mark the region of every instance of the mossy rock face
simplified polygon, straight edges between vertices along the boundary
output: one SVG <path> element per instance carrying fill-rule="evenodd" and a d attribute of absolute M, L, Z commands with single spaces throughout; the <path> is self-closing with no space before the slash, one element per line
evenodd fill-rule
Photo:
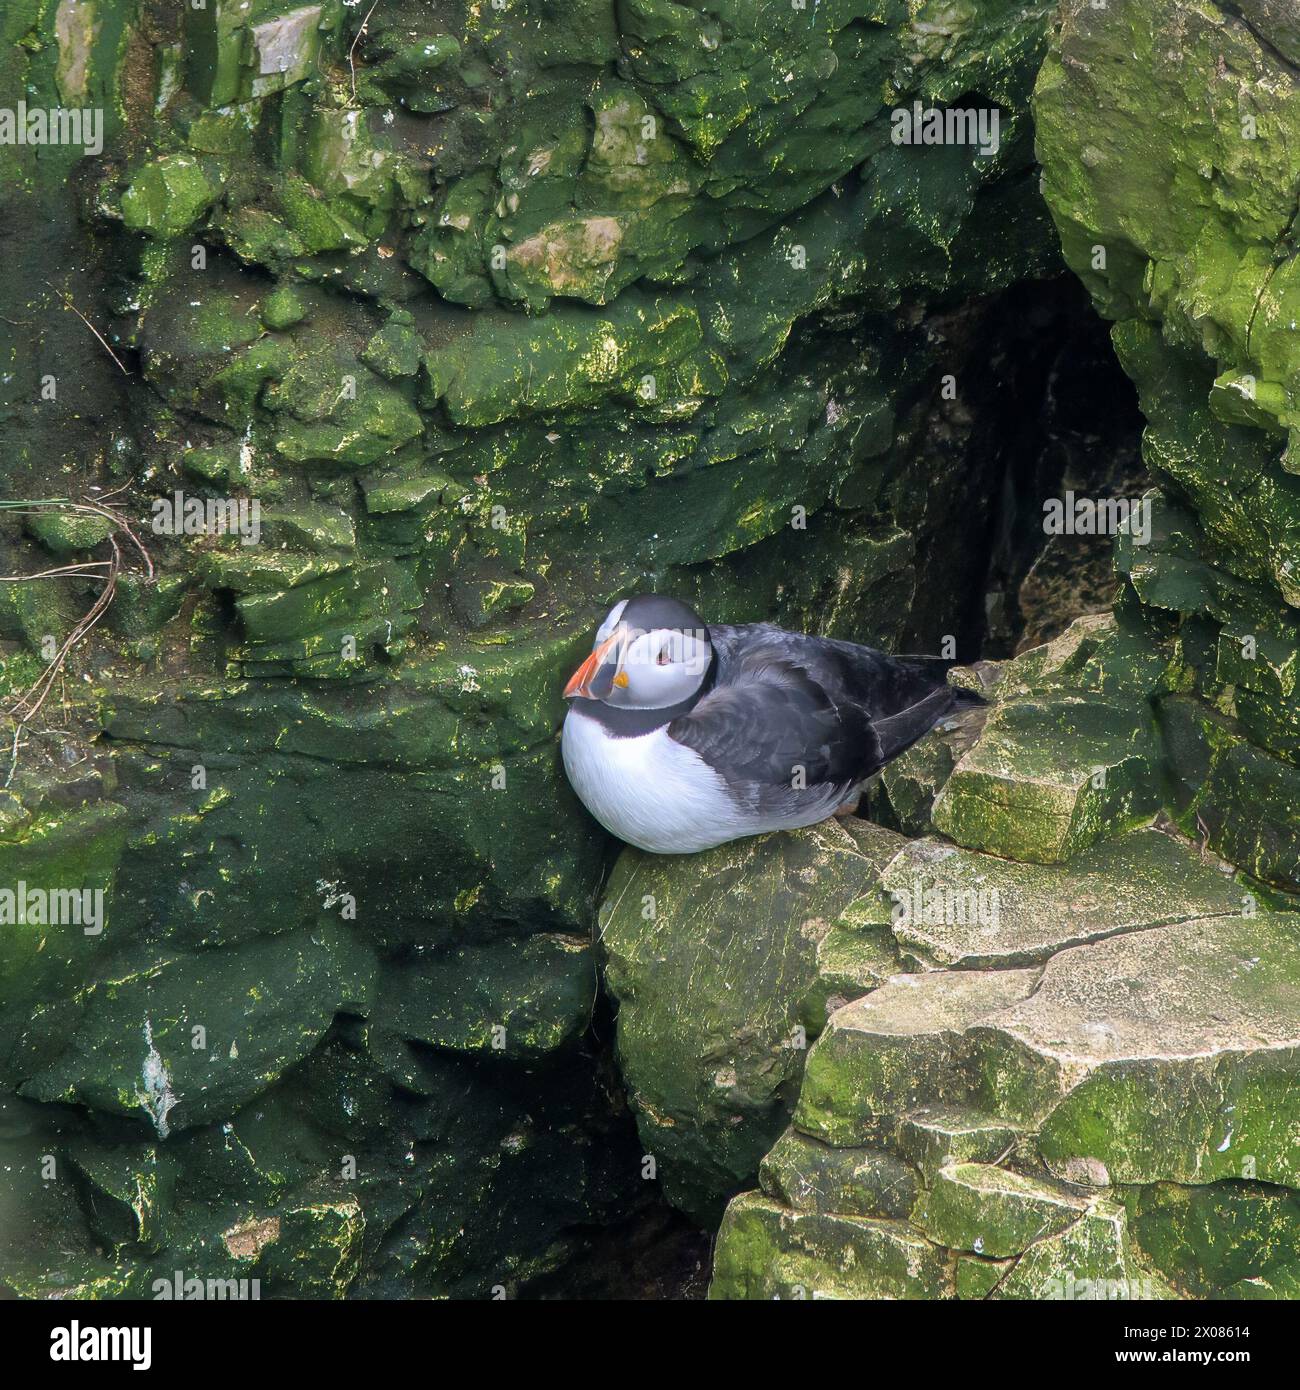
<path fill-rule="evenodd" d="M 1066 861 L 1102 837 L 1150 816 L 1158 806 L 1155 754 L 1148 716 L 1128 705 L 1065 696 L 1015 700 L 999 705 L 987 721 L 978 744 L 961 758 L 935 804 L 933 816 L 935 827 L 963 846 L 1047 864 Z"/>
<path fill-rule="evenodd" d="M 1056 1236 L 1078 1221 L 1087 1210 L 1087 1202 L 1065 1188 L 1047 1184 L 995 1166 L 966 1163 L 941 1168 L 911 1215 L 913 1222 L 937 1244 L 994 1258 L 1018 1256 L 1039 1240 Z"/>
<path fill-rule="evenodd" d="M 1036 969 L 993 972 L 943 972 L 897 976 L 885 985 L 834 1013 L 810 1061 L 795 1113 L 795 1127 L 828 1143 L 851 1146 L 885 1138 L 917 1107 L 976 1100 L 953 1068 L 973 1029 L 1033 992 L 1041 975 Z"/>
<path fill-rule="evenodd" d="M 60 557 L 77 552 L 91 550 L 109 537 L 115 528 L 113 522 L 107 518 L 82 512 L 77 512 L 48 508 L 39 511 L 27 519 L 27 529 L 45 548 Z"/>
<path fill-rule="evenodd" d="M 1104 1199 L 1095 1199 L 1076 1222 L 1032 1245 L 1013 1265 L 987 1296 L 1017 1300 L 1096 1300 L 1151 1301 L 1168 1299 L 1176 1295 L 1169 1285 L 1142 1262 L 1131 1238 L 1123 1206 Z"/>
<path fill-rule="evenodd" d="M 107 1114 L 143 1116 L 161 1140 L 181 1128 L 226 1116 L 249 1100 L 312 1050 L 339 1011 L 365 1012 L 369 1007 L 374 967 L 364 946 L 342 931 L 323 928 L 315 937 L 267 938 L 221 952 L 158 959 L 148 956 L 137 971 L 113 976 L 85 989 L 65 1016 L 68 1037 L 58 1056 L 23 1082 L 19 1093 L 31 1098 L 81 1104 Z"/>
<path fill-rule="evenodd" d="M 917 1168 L 926 1182 L 932 1182 L 940 1169 L 952 1164 L 993 1164 L 1015 1150 L 1022 1132 L 1016 1124 L 960 1106 L 934 1105 L 913 1109 L 898 1126 L 897 1143 L 900 1154 Z"/>
<path fill-rule="evenodd" d="M 177 154 L 161 157 L 139 169 L 122 196 L 121 205 L 124 222 L 127 227 L 155 238 L 163 238 L 180 235 L 194 228 L 213 204 L 219 192 L 219 183 L 211 177 L 201 160 L 191 155 Z"/>
<path fill-rule="evenodd" d="M 970 728 L 937 730 L 884 778 L 892 810 L 914 834 L 882 867 L 876 899 L 851 913 L 891 937 L 899 968 L 862 977 L 868 988 L 833 1012 L 810 1051 L 790 1129 L 761 1164 L 761 1193 L 734 1198 L 720 1232 L 713 1291 L 717 1297 L 857 1296 L 889 1286 L 890 1296 L 1040 1299 L 1291 1297 L 1296 1283 L 1290 1240 L 1300 1121 L 1294 1107 L 1300 966 L 1297 941 L 1294 900 L 1257 882 L 1294 883 L 1289 843 L 1271 811 L 1286 800 L 1279 760 L 1244 737 L 1241 710 L 1281 709 L 1292 694 L 1291 649 L 1280 639 L 1242 643 L 1242 626 L 1153 627 L 1132 607 L 1078 621 L 1060 637 L 996 667 L 981 684 L 992 705 Z M 1171 608 L 1193 600 L 1218 617 L 1244 594 L 1196 567 L 1163 571 L 1159 556 L 1187 542 L 1186 514 L 1156 508 L 1152 552 L 1120 547 L 1120 559 L 1142 600 Z M 918 1196 L 881 1245 L 847 1222 L 882 1217 L 872 1179 L 882 1171 L 906 1175 Z M 952 1280 L 937 1293 L 920 1261 L 909 1284 L 891 1287 L 897 1243 L 919 1235 L 946 1257 Z M 1209 708 L 1190 688 L 1199 669 L 1234 683 L 1237 716 Z M 1165 816 L 1147 825 L 1166 790 L 1163 767 L 1174 770 L 1172 813 L 1199 832 L 1194 844 Z M 1235 783 L 1234 824 L 1225 821 L 1224 788 Z M 1244 875 L 1209 850 L 1231 846 Z"/>
<path fill-rule="evenodd" d="M 1005 663 L 982 663 L 955 671 L 951 679 L 980 692 L 992 707 L 971 709 L 943 724 L 883 771 L 889 814 L 910 834 L 936 831 L 962 846 L 1015 860 L 1054 864 L 1068 862 L 1100 840 L 1151 818 L 1161 801 L 1161 764 L 1150 700 L 1166 681 L 1171 653 L 1133 622 L 1100 613 L 1076 620 L 1062 635 Z"/>
<path fill-rule="evenodd" d="M 289 285 L 279 287 L 269 295 L 262 309 L 262 321 L 269 329 L 280 331 L 287 329 L 302 321 L 307 314 L 300 298 Z"/>
<path fill-rule="evenodd" d="M 751 1192 L 736 1198 L 729 1206 L 720 1231 L 709 1297 L 716 1299 L 868 1299 L 891 1298 L 933 1299 L 952 1296 L 955 1260 L 906 1223 L 791 1210 Z"/>
<path fill-rule="evenodd" d="M 468 947 L 425 960 L 419 973 L 403 968 L 392 970 L 381 984 L 372 1017 L 374 1026 L 407 1041 L 484 1057 L 537 1060 L 578 1041 L 590 1020 L 596 1001 L 596 976 L 589 942 L 555 934 L 542 934 L 479 948 Z"/>
<path fill-rule="evenodd" d="M 122 804 L 101 797 L 84 804 L 34 806 L 11 794 L 0 849 L 0 885 L 13 900 L 0 907 L 6 920 L 0 939 L 0 1052 L 6 1087 L 15 1087 L 26 1073 L 17 1056 L 45 1055 L 62 1044 L 60 1033 L 71 1000 L 107 969 L 120 917 L 114 891 L 127 833 L 128 814 Z M 41 910 L 39 920 L 28 900 L 34 891 Z M 32 1029 L 33 1018 L 49 1021 Z"/>
<path fill-rule="evenodd" d="M 794 1210 L 895 1219 L 909 1215 L 918 1195 L 919 1181 L 910 1164 L 883 1150 L 834 1148 L 791 1129 L 787 1131 L 760 1164 L 759 1181 L 763 1192 Z"/>
<path fill-rule="evenodd" d="M 1115 348 L 1139 392 L 1155 491 L 1143 500 L 1145 526 L 1120 537 L 1115 556 L 1121 585 L 1115 616 L 1098 615 L 1002 667 L 982 730 L 923 742 L 883 778 L 897 824 L 923 839 L 901 849 L 882 876 L 900 911 L 888 924 L 908 973 L 859 978 L 872 987 L 834 1012 L 809 1054 L 792 1127 L 764 1161 L 762 1191 L 734 1198 L 719 1234 L 715 1297 L 937 1295 L 921 1258 L 898 1286 L 896 1252 L 918 1234 L 946 1260 L 943 1295 L 1053 1299 L 1294 1296 L 1296 1263 L 1289 1250 L 1296 1171 L 1297 919 L 1291 894 L 1300 886 L 1300 825 L 1295 816 L 1300 511 L 1293 257 L 1295 187 L 1288 153 L 1300 124 L 1293 24 L 1268 2 L 1220 11 L 1179 1 L 1066 2 L 1036 89 L 1037 147 L 1065 255 L 1114 327 Z M 896 1224 L 869 1216 L 870 1183 L 848 1181 L 865 1154 L 909 1164 L 920 1190 L 914 1210 Z M 1188 840 L 1148 824 L 1163 805 Z M 950 910 L 962 893 L 973 895 L 974 913 Z M 1204 198 L 1206 170 L 1215 171 L 1217 196 Z M 929 919 L 926 892 L 945 908 Z"/>
<path fill-rule="evenodd" d="M 1199 1187 L 1160 1183 L 1137 1189 L 1127 1197 L 1131 1230 L 1178 1287 L 1195 1297 L 1241 1296 L 1242 1285 L 1285 1282 L 1293 1277 L 1300 1197 L 1291 1189 L 1240 1181 Z"/>
<path fill-rule="evenodd" d="M 1042 1299 L 1287 1297 L 1295 1272 L 1288 1245 L 1300 1121 L 1295 1105 L 1299 915 L 1265 909 L 1271 894 L 1178 833 L 1168 820 L 1097 839 L 1048 864 L 1031 838 L 1010 859 L 941 838 L 945 801 L 963 799 L 963 766 L 1039 789 L 1041 765 L 1061 769 L 1091 740 L 1015 724 L 1025 706 L 1086 708 L 1109 729 L 1126 720 L 1153 759 L 1146 697 L 1170 672 L 1168 647 L 1126 671 L 1132 627 L 1108 618 L 1082 620 L 1060 638 L 998 667 L 983 728 L 962 733 L 963 755 L 945 769 L 925 747 L 953 737 L 942 729 L 914 749 L 913 769 L 936 768 L 930 835 L 894 842 L 873 887 L 837 924 L 893 938 L 874 977 L 862 955 L 862 989 L 832 1012 L 809 1052 L 790 1128 L 759 1166 L 761 1193 L 734 1198 L 719 1234 L 714 1296 L 863 1296 L 888 1287 L 891 1296 Z M 1179 696 L 1167 703 L 1164 739 L 1202 782 L 1222 750 L 1240 747 L 1213 719 L 1194 722 L 1198 703 Z M 920 1261 L 911 1284 L 892 1285 L 898 1244 L 919 1236 L 947 1258 L 950 1281 L 937 1293 Z M 888 1224 L 890 1240 L 865 1243 L 853 1220 Z M 1009 723 L 1024 741 L 1023 757 L 1001 761 Z M 912 1209 L 899 1213 L 890 1197 L 914 1191 Z M 1264 678 L 1281 686 L 1285 664 Z"/>
<path fill-rule="evenodd" d="M 760 1156 L 785 1126 L 796 1094 L 810 1037 L 799 1006 L 805 995 L 818 992 L 820 943 L 856 901 L 875 897 L 879 868 L 901 842 L 898 836 L 871 826 L 854 833 L 834 821 L 805 830 L 740 841 L 693 857 L 655 856 L 627 848 L 614 869 L 598 919 L 609 987 L 619 1002 L 617 1053 L 637 1113 L 641 1137 L 673 1202 L 706 1215 L 755 1174 Z"/>
<path fill-rule="evenodd" d="M 1162 728 L 1175 773 L 1177 810 L 1184 828 L 1261 879 L 1293 892 L 1299 884 L 1300 832 L 1290 780 L 1299 764 L 1292 674 L 1299 646 L 1300 493 L 1296 489 L 1300 358 L 1292 331 L 1295 263 L 1288 255 L 1296 208 L 1287 145 L 1300 125 L 1300 88 L 1293 63 L 1294 20 L 1272 3 L 1205 9 L 1176 0 L 1111 3 L 1102 14 L 1082 0 L 1069 0 L 1036 87 L 1037 143 L 1045 191 L 1068 259 L 1114 327 L 1113 338 L 1147 420 L 1143 451 L 1160 491 L 1148 544 L 1121 543 L 1118 566 L 1135 603 L 1177 630 L 1182 660 L 1177 690 L 1162 692 Z M 1189 762 L 1189 734 L 1195 725 L 1216 727 L 1201 756 Z M 1221 195 L 1206 201 L 1200 190 L 1210 167 L 1222 181 Z"/>
<path fill-rule="evenodd" d="M 807 1132 L 847 1144 L 873 1129 L 882 1133 L 918 1105 L 961 1102 L 1037 1130 L 1044 1160 L 1061 1178 L 1103 1177 L 1113 1182 L 1187 1181 L 1239 1176 L 1247 1153 L 1265 1181 L 1294 1182 L 1288 1138 L 1295 1120 L 1274 1098 L 1290 1058 L 1292 916 L 1197 920 L 1060 951 L 1042 971 L 954 971 L 899 978 L 837 1013 L 812 1051 L 795 1123 Z M 1144 1003 L 1139 1011 L 1123 1004 L 1140 981 Z"/>

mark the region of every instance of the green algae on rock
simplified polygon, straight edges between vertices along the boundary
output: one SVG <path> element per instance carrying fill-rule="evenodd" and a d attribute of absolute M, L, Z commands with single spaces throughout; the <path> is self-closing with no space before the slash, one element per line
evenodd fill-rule
<path fill-rule="evenodd" d="M 1265 910 L 1269 892 L 1182 839 L 1167 819 L 1077 847 L 1062 863 L 1041 863 L 1030 815 L 1011 859 L 941 839 L 948 790 L 1012 711 L 1030 702 L 1101 703 L 1141 727 L 1152 766 L 1157 756 L 1142 711 L 1171 671 L 1168 646 L 1117 680 L 1136 630 L 1126 617 L 1081 620 L 1060 638 L 997 668 L 984 727 L 960 732 L 961 759 L 912 759 L 930 778 L 930 835 L 898 844 L 881 868 L 871 918 L 893 937 L 896 966 L 833 1012 L 809 1052 L 791 1128 L 760 1166 L 761 1192 L 734 1198 L 720 1235 L 712 1296 L 851 1297 L 897 1296 L 1055 1299 L 1286 1296 L 1291 1267 L 1283 1248 L 1300 1122 L 1291 1100 L 1300 1026 L 1296 915 Z M 951 1262 L 952 1280 L 937 1294 L 919 1265 L 911 1286 L 893 1284 L 894 1257 L 878 1245 L 863 1246 L 847 1227 L 821 1227 L 815 1243 L 799 1222 L 809 1210 L 836 1219 L 887 1218 L 897 1240 L 922 1236 Z M 910 1212 L 881 1209 L 878 1173 L 916 1194 Z M 1079 746 L 1058 731 L 1049 757 L 1062 766 Z M 1194 1214 L 1223 1211 L 1227 1230 L 1216 1240 Z"/>
<path fill-rule="evenodd" d="M 1097 839 L 1149 818 L 1159 803 L 1150 715 L 1129 705 L 1065 696 L 1008 701 L 998 706 L 989 717 L 979 742 L 961 758 L 937 799 L 932 813 L 936 828 L 963 846 L 1048 864 L 1068 860 Z"/>
<path fill-rule="evenodd" d="M 955 1260 L 905 1222 L 790 1210 L 755 1193 L 747 1193 L 733 1199 L 721 1224 L 709 1297 L 715 1299 L 862 1299 L 885 1298 L 935 1299 L 953 1296 Z"/>
<path fill-rule="evenodd" d="M 791 1209 L 867 1217 L 902 1218 L 910 1213 L 920 1190 L 916 1173 L 908 1163 L 883 1150 L 835 1148 L 790 1128 L 763 1159 L 758 1173 L 762 1191 Z"/>
<path fill-rule="evenodd" d="M 1176 0 L 1112 3 L 1103 14 L 1070 0 L 1035 90 L 1036 136 L 1047 197 L 1068 259 L 1108 318 L 1122 363 L 1137 385 L 1147 423 L 1144 453 L 1171 511 L 1150 549 L 1121 545 L 1121 568 L 1142 606 L 1175 619 L 1187 674 L 1176 696 L 1184 707 L 1168 724 L 1180 822 L 1220 853 L 1269 882 L 1295 889 L 1300 836 L 1287 779 L 1297 763 L 1288 697 L 1267 671 L 1285 671 L 1300 644 L 1293 573 L 1300 542 L 1300 500 L 1295 487 L 1297 357 L 1292 324 L 1295 200 L 1287 142 L 1300 123 L 1300 86 L 1285 50 L 1287 27 L 1273 7 L 1261 6 L 1254 27 L 1246 7 L 1191 6 Z M 1183 757 L 1185 715 L 1220 722 L 1216 760 L 1224 772 L 1211 780 Z M 1201 193 L 1211 170 L 1222 189 L 1213 199 Z"/>
<path fill-rule="evenodd" d="M 900 838 L 872 826 L 856 835 L 835 821 L 809 829 L 736 842 L 694 857 L 654 856 L 627 848 L 616 865 L 598 918 L 609 986 L 619 1002 L 617 1053 L 637 1114 L 641 1136 L 674 1203 L 707 1215 L 756 1173 L 759 1158 L 785 1126 L 795 1098 L 810 1033 L 801 1019 L 800 1001 L 818 985 L 818 944 L 856 900 L 873 894 L 880 866 Z"/>
<path fill-rule="evenodd" d="M 1022 1255 L 1033 1243 L 1056 1236 L 1078 1221 L 1088 1209 L 1087 1201 L 1064 1187 L 1046 1183 L 991 1165 L 961 1163 L 941 1168 L 911 1215 L 915 1224 L 937 1244 L 994 1258 Z"/>

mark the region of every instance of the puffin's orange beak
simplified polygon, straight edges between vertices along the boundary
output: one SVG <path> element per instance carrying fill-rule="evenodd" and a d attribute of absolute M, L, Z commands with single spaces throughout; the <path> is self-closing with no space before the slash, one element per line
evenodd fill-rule
<path fill-rule="evenodd" d="M 618 630 L 592 651 L 590 655 L 581 665 L 570 679 L 563 692 L 563 698 L 583 697 L 590 698 L 590 685 L 608 653 L 615 647 L 620 637 Z"/>

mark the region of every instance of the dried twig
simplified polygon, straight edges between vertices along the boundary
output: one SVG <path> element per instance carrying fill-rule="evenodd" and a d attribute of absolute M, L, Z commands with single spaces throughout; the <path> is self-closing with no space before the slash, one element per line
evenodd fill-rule
<path fill-rule="evenodd" d="M 17 582 L 44 578 L 65 577 L 88 571 L 112 566 L 110 561 L 93 561 L 55 567 L 47 570 L 27 574 L 9 575 L 0 575 L 0 582 Z"/>
<path fill-rule="evenodd" d="M 107 560 L 76 562 L 29 574 L 0 576 L 0 582 L 25 582 L 36 579 L 73 577 L 102 581 L 103 587 L 91 605 L 79 619 L 38 678 L 25 690 L 16 696 L 6 711 L 15 722 L 14 757 L 16 762 L 19 737 L 23 728 L 38 715 L 63 671 L 68 656 L 87 636 L 111 606 L 124 565 L 119 535 L 126 536 L 142 558 L 146 575 L 151 578 L 155 575 L 152 559 L 126 515 L 104 501 L 60 499 L 0 501 L 0 509 L 22 515 L 38 514 L 50 508 L 97 516 L 109 520 L 113 528 L 107 539 L 112 554 Z"/>
<path fill-rule="evenodd" d="M 62 297 L 66 306 L 71 309 L 83 322 L 105 349 L 124 375 L 130 376 L 131 374 L 104 337 L 89 319 L 81 311 L 68 295 L 46 279 L 44 283 Z"/>
<path fill-rule="evenodd" d="M 135 478 L 130 478 L 116 487 L 107 491 L 102 491 L 97 484 L 91 488 L 91 491 L 99 493 L 98 497 L 91 500 L 102 503 L 108 498 L 116 496 L 133 485 Z"/>
<path fill-rule="evenodd" d="M 348 60 L 351 77 L 351 93 L 354 103 L 356 99 L 356 74 L 354 58 L 354 54 L 359 41 L 366 32 L 369 20 L 380 0 L 373 0 L 348 50 Z"/>
<path fill-rule="evenodd" d="M 44 704 L 71 650 L 84 639 L 101 618 L 113 601 L 121 566 L 121 551 L 115 539 L 110 536 L 109 541 L 113 551 L 113 564 L 105 579 L 104 588 L 61 645 L 41 675 L 17 700 L 9 712 L 22 725 L 34 719 Z"/>
<path fill-rule="evenodd" d="M 20 750 L 20 737 L 25 727 L 24 723 L 18 722 L 15 726 L 14 735 L 11 750 L 11 757 L 9 769 L 3 785 L 7 789 L 11 783 L 17 764 L 18 754 Z"/>

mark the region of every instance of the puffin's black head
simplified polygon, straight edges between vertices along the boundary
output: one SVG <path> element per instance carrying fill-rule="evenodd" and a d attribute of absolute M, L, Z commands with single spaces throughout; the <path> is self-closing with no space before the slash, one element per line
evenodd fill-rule
<path fill-rule="evenodd" d="M 611 610 L 598 630 L 591 654 L 566 685 L 564 697 L 594 700 L 616 708 L 684 712 L 706 688 L 712 675 L 713 651 L 707 627 L 690 607 L 676 599 L 656 594 L 640 594 L 620 602 Z"/>

